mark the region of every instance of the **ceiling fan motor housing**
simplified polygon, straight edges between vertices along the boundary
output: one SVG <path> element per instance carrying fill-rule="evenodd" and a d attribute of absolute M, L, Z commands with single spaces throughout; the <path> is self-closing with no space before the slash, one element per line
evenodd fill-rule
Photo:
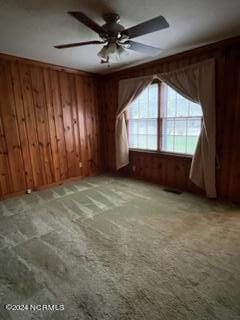
<path fill-rule="evenodd" d="M 125 28 L 119 23 L 120 21 L 120 16 L 117 14 L 113 13 L 103 14 L 103 18 L 106 22 L 102 27 L 107 33 L 108 34 L 107 39 L 108 41 L 113 42 L 120 38 L 121 37 L 120 32 L 124 30 Z M 103 38 L 106 39 L 106 35 L 99 35 Z"/>

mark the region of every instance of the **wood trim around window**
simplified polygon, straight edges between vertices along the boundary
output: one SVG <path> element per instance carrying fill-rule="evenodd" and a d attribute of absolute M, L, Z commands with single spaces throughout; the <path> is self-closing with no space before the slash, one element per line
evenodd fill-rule
<path fill-rule="evenodd" d="M 133 148 L 130 148 L 129 150 L 130 152 L 141 153 L 145 153 L 153 155 L 156 155 L 162 157 L 168 157 L 183 158 L 192 159 L 193 155 L 189 154 L 181 153 L 173 153 L 165 151 L 155 150 L 149 150 Z"/>

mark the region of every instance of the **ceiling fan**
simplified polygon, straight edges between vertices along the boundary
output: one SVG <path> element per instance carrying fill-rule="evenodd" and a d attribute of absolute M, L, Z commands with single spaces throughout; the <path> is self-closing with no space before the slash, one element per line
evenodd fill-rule
<path fill-rule="evenodd" d="M 120 16 L 115 13 L 107 13 L 102 16 L 105 23 L 101 26 L 88 17 L 82 12 L 67 12 L 73 17 L 97 33 L 101 39 L 92 41 L 83 42 L 53 46 L 56 48 L 61 49 L 88 45 L 103 44 L 103 48 L 99 51 L 98 56 L 101 57 L 101 63 L 107 63 L 111 60 L 118 60 L 123 53 L 128 49 L 142 53 L 150 56 L 154 56 L 160 52 L 159 48 L 154 47 L 130 40 L 132 39 L 147 34 L 170 27 L 168 23 L 162 15 L 127 29 L 125 29 L 120 23 Z"/>

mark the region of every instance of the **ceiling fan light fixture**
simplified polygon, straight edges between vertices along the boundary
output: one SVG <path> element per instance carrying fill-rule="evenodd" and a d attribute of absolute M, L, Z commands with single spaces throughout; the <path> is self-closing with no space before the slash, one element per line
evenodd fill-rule
<path fill-rule="evenodd" d="M 120 44 L 122 48 L 127 49 L 128 49 L 132 46 L 131 45 L 128 41 L 124 42 L 123 43 L 122 41 L 118 43 Z"/>
<path fill-rule="evenodd" d="M 108 46 L 108 52 L 109 56 L 114 55 L 116 54 L 117 50 L 117 44 L 114 42 L 110 42 Z"/>
<path fill-rule="evenodd" d="M 118 62 L 123 54 L 125 53 L 125 50 L 120 46 L 116 44 L 116 49 L 114 53 L 110 56 L 111 61 Z"/>
<path fill-rule="evenodd" d="M 99 51 L 98 56 L 102 58 L 104 60 L 119 61 L 120 57 L 121 56 L 126 53 L 126 52 L 122 46 L 117 44 L 118 43 L 108 43 L 110 44 L 106 45 Z"/>
<path fill-rule="evenodd" d="M 103 46 L 101 50 L 99 51 L 97 55 L 103 59 L 106 60 L 108 57 L 108 50 L 107 49 L 108 45 L 104 45 L 106 46 Z"/>
<path fill-rule="evenodd" d="M 121 41 L 129 40 L 129 36 L 123 33 L 121 35 Z"/>
<path fill-rule="evenodd" d="M 124 47 L 121 45 L 117 45 L 117 48 L 119 56 L 127 55 L 128 54 Z"/>

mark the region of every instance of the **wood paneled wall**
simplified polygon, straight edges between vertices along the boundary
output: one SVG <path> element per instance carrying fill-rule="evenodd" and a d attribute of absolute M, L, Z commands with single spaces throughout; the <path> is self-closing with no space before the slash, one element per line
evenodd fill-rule
<path fill-rule="evenodd" d="M 61 182 L 70 178 L 93 175 L 103 171 L 115 171 L 115 117 L 117 105 L 118 87 L 118 81 L 122 79 L 155 73 L 165 72 L 210 58 L 216 58 L 216 91 L 218 168 L 216 169 L 217 177 L 217 189 L 219 197 L 240 201 L 240 149 L 239 145 L 240 125 L 240 37 L 218 43 L 139 66 L 124 70 L 105 76 L 98 76 L 91 74 L 40 63 L 32 62 L 24 59 L 8 57 L 0 54 L 0 198 L 16 193 L 24 191 L 29 188 L 36 189 L 43 186 Z M 130 156 L 130 165 L 122 170 L 122 174 L 148 180 L 183 190 L 199 191 L 190 182 L 188 177 L 192 158 L 173 155 L 131 151 Z"/>
<path fill-rule="evenodd" d="M 101 171 L 101 167 L 100 114 L 98 88 L 98 80 L 96 76 L 86 73 L 61 70 L 50 65 L 33 63 L 19 59 L 10 59 L 2 55 L 0 59 L 0 197 L 26 190 L 27 188 L 35 189 L 42 186 L 60 182 L 70 178 L 93 175 Z"/>
<path fill-rule="evenodd" d="M 150 63 L 121 71 L 105 76 L 105 81 L 102 81 L 103 112 L 104 124 L 103 132 L 104 146 L 104 162 L 106 171 L 115 171 L 115 117 L 117 105 L 118 87 L 118 80 L 127 78 L 169 71 L 179 68 L 210 58 L 215 58 L 216 64 L 216 101 L 217 123 L 217 144 L 218 166 L 216 170 L 217 178 L 217 190 L 220 198 L 226 198 L 231 200 L 240 201 L 240 146 L 239 142 L 240 132 L 240 37 L 218 43 Z M 130 154 L 130 165 L 122 170 L 121 173 L 127 175 L 152 181 L 164 185 L 185 190 L 198 191 L 189 180 L 189 174 L 191 158 L 162 154 L 158 154 L 132 151 Z"/>

